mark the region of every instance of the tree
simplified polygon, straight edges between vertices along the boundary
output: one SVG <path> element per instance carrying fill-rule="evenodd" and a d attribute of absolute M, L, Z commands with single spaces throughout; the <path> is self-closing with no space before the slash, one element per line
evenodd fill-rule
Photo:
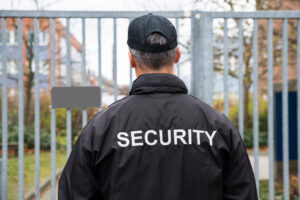
<path fill-rule="evenodd" d="M 250 88 L 253 82 L 252 77 L 252 72 L 253 70 L 251 61 L 252 59 L 253 35 L 251 31 L 250 34 L 244 34 L 243 41 L 244 48 L 243 57 L 244 74 L 243 79 L 243 88 L 244 86 L 243 100 L 244 114 L 243 112 L 244 122 L 245 129 L 252 127 L 249 110 Z M 258 24 L 259 28 L 258 38 L 259 42 L 259 55 L 258 59 L 259 63 L 259 81 L 267 82 L 267 48 L 267 22 L 260 19 Z M 295 9 L 300 8 L 300 2 L 293 0 L 271 0 L 271 1 L 255 0 L 255 10 L 272 10 Z M 297 26 L 295 20 L 289 20 L 289 35 L 288 39 L 289 53 L 289 67 L 295 66 L 296 58 L 296 47 L 295 45 L 297 41 Z M 274 45 L 273 53 L 274 57 L 274 67 L 281 67 L 281 56 L 282 47 L 281 49 L 282 33 L 282 24 L 274 23 L 273 41 Z M 247 0 L 243 1 L 231 0 L 224 0 L 222 2 L 214 0 L 209 2 L 214 4 L 217 10 L 228 10 L 235 11 L 242 8 L 245 5 L 251 1 Z M 223 61 L 222 57 L 223 51 L 220 47 L 215 46 L 213 51 L 218 52 L 214 54 L 214 70 L 223 74 Z M 252 27 L 251 20 L 244 19 L 244 31 Z M 229 71 L 229 75 L 234 78 L 238 78 L 238 68 Z M 234 53 L 239 49 L 233 48 L 229 50 L 229 57 L 233 57 L 237 60 L 237 55 Z M 200 7 L 198 4 L 208 2 L 201 0 L 195 0 L 196 7 Z M 267 93 L 267 84 L 263 84 L 261 92 Z M 219 43 L 223 43 L 221 35 L 217 39 Z M 238 29 L 238 22 L 235 18 L 235 29 Z M 229 38 L 236 43 L 237 37 Z M 218 28 L 223 30 L 223 24 L 219 24 Z"/>
<path fill-rule="evenodd" d="M 243 43 L 244 47 L 243 58 L 244 73 L 243 80 L 243 103 L 244 111 L 243 115 L 244 121 L 244 126 L 246 129 L 250 127 L 249 120 L 250 117 L 248 108 L 249 104 L 249 90 L 253 82 L 251 77 L 252 71 L 251 59 L 252 57 L 252 48 L 253 44 L 252 39 L 253 35 L 250 33 L 243 35 Z M 223 10 L 234 11 L 238 9 L 245 9 L 250 0 L 241 1 L 231 0 L 226 0 L 220 1 L 216 0 L 205 2 L 207 1 L 195 0 L 195 7 L 199 7 L 199 5 L 204 4 L 210 3 L 211 9 L 218 10 Z M 214 52 L 218 52 L 214 56 L 214 71 L 218 72 L 222 74 L 224 73 L 224 67 L 223 69 L 224 64 L 222 56 L 223 52 L 222 45 L 218 46 L 214 46 Z M 229 57 L 233 57 L 238 61 L 238 56 L 235 52 L 239 51 L 237 45 L 232 48 L 228 50 Z M 229 75 L 234 78 L 238 78 L 238 69 L 237 67 L 233 69 L 229 67 Z M 249 29 L 252 25 L 251 21 L 245 18 L 244 22 L 243 27 L 244 32 Z M 216 36 L 217 43 L 223 43 L 223 36 Z M 235 42 L 236 44 L 237 39 L 237 35 L 230 37 L 231 42 Z M 223 22 L 218 24 L 217 29 L 224 30 Z M 238 27 L 238 19 L 234 19 L 235 28 L 237 31 Z"/>
<path fill-rule="evenodd" d="M 31 111 L 32 105 L 32 89 L 34 86 L 34 79 L 35 73 L 33 69 L 34 57 L 34 36 L 35 38 L 33 31 L 31 32 L 23 33 L 22 36 L 23 43 L 23 47 L 25 47 L 26 59 L 27 62 L 23 62 L 24 68 L 24 89 L 25 105 L 24 109 L 25 121 L 25 127 L 26 129 L 30 128 L 30 124 L 32 124 L 33 119 L 33 115 Z M 55 1 L 51 1 L 46 3 L 46 4 L 41 0 L 33 0 L 33 4 L 34 3 L 37 10 L 44 10 L 45 6 L 49 6 L 56 2 Z M 12 25 L 16 31 L 18 28 L 18 23 L 16 18 L 10 18 L 8 19 L 12 20 Z M 10 2 L 11 8 L 9 9 L 13 10 L 17 5 L 15 5 L 16 1 L 12 0 Z M 33 25 L 33 18 L 32 20 L 31 18 L 32 22 L 30 25 L 27 24 L 26 30 L 32 30 L 33 28 L 32 23 Z M 18 81 L 18 79 L 12 76 L 8 76 L 9 79 L 14 79 L 12 80 Z M 56 54 L 58 54 L 60 50 L 59 48 L 56 48 Z M 43 27 L 43 29 L 49 29 L 49 27 Z M 44 19 L 39 19 L 39 21 L 42 21 L 46 19 Z M 46 70 L 48 69 L 43 69 Z"/>

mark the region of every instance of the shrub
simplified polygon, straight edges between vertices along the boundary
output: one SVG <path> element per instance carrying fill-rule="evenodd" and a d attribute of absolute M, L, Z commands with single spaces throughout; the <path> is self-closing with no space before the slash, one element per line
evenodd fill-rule
<path fill-rule="evenodd" d="M 298 177 L 295 175 L 290 175 L 290 182 L 289 193 L 290 199 L 295 200 L 293 199 L 298 199 Z M 283 186 L 282 182 L 280 183 L 276 182 L 278 183 L 275 183 L 275 186 L 276 196 L 281 197 L 282 197 L 283 200 Z"/>
<path fill-rule="evenodd" d="M 253 137 L 253 133 L 252 129 L 247 129 L 244 133 L 244 141 L 246 148 L 252 148 L 254 143 Z M 267 132 L 259 132 L 259 145 L 260 147 L 267 146 L 268 144 L 268 136 Z"/>

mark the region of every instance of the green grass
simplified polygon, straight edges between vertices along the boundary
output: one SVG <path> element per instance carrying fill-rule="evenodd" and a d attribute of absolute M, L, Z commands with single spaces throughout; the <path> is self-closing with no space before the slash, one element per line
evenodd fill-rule
<path fill-rule="evenodd" d="M 260 183 L 260 199 L 263 200 L 267 200 L 269 199 L 268 194 L 269 196 L 268 189 L 268 180 L 261 180 Z"/>
<path fill-rule="evenodd" d="M 8 160 L 8 181 L 7 190 L 8 200 L 13 200 L 18 199 L 18 157 L 9 157 Z M 34 171 L 35 173 L 34 153 L 28 153 L 24 154 L 24 192 L 25 194 L 34 187 Z M 40 183 L 44 181 L 46 179 L 50 177 L 51 173 L 51 152 L 41 152 L 40 155 Z M 66 152 L 64 151 L 58 151 L 57 149 L 56 154 L 56 169 L 58 170 L 64 167 L 66 160 Z"/>

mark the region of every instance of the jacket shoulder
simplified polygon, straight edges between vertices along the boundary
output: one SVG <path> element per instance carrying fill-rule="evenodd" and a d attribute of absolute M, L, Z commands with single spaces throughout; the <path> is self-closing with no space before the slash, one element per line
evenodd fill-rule
<path fill-rule="evenodd" d="M 118 110 L 124 106 L 132 98 L 131 96 L 127 96 L 120 99 L 118 100 L 108 106 L 107 108 L 100 111 L 92 118 L 93 121 L 97 123 L 100 120 L 104 120 L 108 118 L 109 118 L 115 114 L 117 114 Z"/>
<path fill-rule="evenodd" d="M 203 114 L 210 119 L 212 119 L 209 121 L 215 121 L 217 120 L 221 122 L 225 122 L 228 123 L 228 121 L 231 123 L 226 116 L 222 113 L 218 111 L 208 104 L 195 97 L 191 95 L 187 95 L 189 100 L 200 109 Z"/>

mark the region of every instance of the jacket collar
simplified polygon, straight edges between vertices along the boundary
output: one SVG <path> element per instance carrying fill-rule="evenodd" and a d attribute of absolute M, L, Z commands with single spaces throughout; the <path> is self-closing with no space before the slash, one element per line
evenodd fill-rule
<path fill-rule="evenodd" d="M 153 73 L 151 74 L 144 74 L 139 76 L 133 83 L 129 95 L 149 94 L 152 93 L 185 93 L 185 95 L 188 91 L 183 81 L 175 75 L 163 73 Z"/>

